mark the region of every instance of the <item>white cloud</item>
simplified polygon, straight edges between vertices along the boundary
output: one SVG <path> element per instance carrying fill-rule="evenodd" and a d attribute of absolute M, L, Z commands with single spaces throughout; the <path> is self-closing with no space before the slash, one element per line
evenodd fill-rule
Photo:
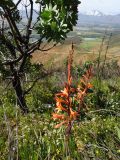
<path fill-rule="evenodd" d="M 105 13 L 119 13 L 120 11 L 120 0 L 81 0 L 82 3 L 81 4 L 79 7 L 79 10 L 83 12 L 83 11 L 85 12 L 93 10 L 99 10 Z"/>

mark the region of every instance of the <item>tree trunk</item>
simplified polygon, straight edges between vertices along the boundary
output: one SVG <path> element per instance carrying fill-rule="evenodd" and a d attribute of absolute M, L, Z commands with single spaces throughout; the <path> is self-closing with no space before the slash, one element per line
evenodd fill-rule
<path fill-rule="evenodd" d="M 20 107 L 20 108 L 24 113 L 28 113 L 29 111 L 28 107 L 27 106 L 24 94 L 24 92 L 23 92 L 20 80 L 20 78 L 17 73 L 18 72 L 14 72 L 12 82 L 13 87 L 15 90 L 17 98 L 17 102 Z"/>

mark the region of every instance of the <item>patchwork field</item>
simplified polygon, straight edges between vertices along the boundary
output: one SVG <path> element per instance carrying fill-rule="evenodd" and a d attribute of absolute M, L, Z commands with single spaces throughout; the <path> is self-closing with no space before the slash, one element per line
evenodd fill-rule
<path fill-rule="evenodd" d="M 103 28 L 100 30 L 99 26 L 98 28 L 93 29 L 85 28 L 85 30 L 82 29 L 84 28 L 75 28 L 74 31 L 69 34 L 68 37 L 64 43 L 58 45 L 52 49 L 44 52 L 38 51 L 33 54 L 32 62 L 35 63 L 43 63 L 46 67 L 50 67 L 51 65 L 57 67 L 61 67 L 66 60 L 67 55 L 68 56 L 72 41 L 74 44 L 74 51 L 75 49 L 74 56 L 74 62 L 78 64 L 87 61 L 95 60 L 98 56 L 100 51 L 103 58 L 103 60 L 106 54 L 107 60 L 114 59 L 118 60 L 119 65 L 120 63 L 120 31 L 116 30 L 114 29 L 116 28 L 112 28 L 107 31 L 104 31 L 107 29 Z M 46 49 L 53 45 L 51 44 L 49 44 L 49 45 L 44 48 Z M 110 38 L 110 34 L 112 33 L 112 35 Z"/>

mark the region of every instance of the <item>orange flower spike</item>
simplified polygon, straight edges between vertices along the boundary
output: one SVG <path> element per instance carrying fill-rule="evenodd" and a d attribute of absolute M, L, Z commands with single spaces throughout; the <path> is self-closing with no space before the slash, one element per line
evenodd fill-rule
<path fill-rule="evenodd" d="M 67 100 L 63 100 L 62 98 L 55 97 L 57 98 L 55 98 L 56 102 L 62 103 L 67 105 L 68 104 Z"/>
<path fill-rule="evenodd" d="M 57 102 L 56 105 L 56 110 L 60 111 L 64 111 L 67 112 L 67 109 L 66 109 L 62 106 L 60 102 Z"/>
<path fill-rule="evenodd" d="M 73 47 L 72 45 L 72 49 L 68 57 L 68 85 L 70 86 L 72 82 L 71 69 L 72 64 L 73 60 L 73 55 L 74 49 L 73 51 Z"/>
<path fill-rule="evenodd" d="M 72 82 L 72 78 L 70 74 L 72 74 L 68 72 L 68 85 L 70 86 Z"/>
<path fill-rule="evenodd" d="M 55 120 L 56 119 L 64 120 L 65 118 L 65 116 L 64 115 L 60 115 L 55 113 L 52 114 L 53 117 L 51 117 Z"/>
<path fill-rule="evenodd" d="M 75 120 L 79 114 L 75 111 L 73 111 L 70 107 L 70 117 L 73 121 L 73 118 Z"/>
<path fill-rule="evenodd" d="M 68 75 L 67 79 L 68 79 L 67 83 L 65 83 L 65 87 L 64 88 L 60 93 L 56 94 L 56 99 L 55 97 L 56 103 L 56 113 L 53 113 L 53 119 L 57 119 L 63 121 L 55 126 L 55 128 L 57 128 L 61 127 L 61 126 L 66 124 L 68 129 L 70 130 L 69 133 L 70 135 L 71 129 L 71 122 L 77 119 L 78 114 L 79 115 L 81 107 L 83 107 L 84 99 L 87 94 L 87 90 L 93 87 L 89 82 L 90 77 L 91 79 L 92 73 L 92 66 L 90 66 L 88 70 L 86 72 L 82 77 L 80 80 L 80 83 L 77 88 L 72 87 L 72 81 L 71 70 L 73 59 L 73 55 L 74 49 L 73 51 L 73 46 L 72 44 L 72 49 L 68 57 Z M 72 109 L 73 105 L 73 100 L 77 101 L 79 105 L 76 107 L 77 111 L 75 111 Z M 58 113 L 57 111 L 67 112 L 64 114 L 56 114 Z"/>
<path fill-rule="evenodd" d="M 68 59 L 68 83 L 70 86 L 71 82 L 71 65 Z"/>
<path fill-rule="evenodd" d="M 72 77 L 70 77 L 68 81 L 68 84 L 71 85 L 72 81 Z"/>

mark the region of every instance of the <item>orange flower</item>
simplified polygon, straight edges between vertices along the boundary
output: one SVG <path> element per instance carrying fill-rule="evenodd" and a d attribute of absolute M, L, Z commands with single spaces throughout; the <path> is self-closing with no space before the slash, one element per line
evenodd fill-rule
<path fill-rule="evenodd" d="M 60 123 L 55 126 L 54 128 L 57 128 L 55 129 L 59 128 L 64 124 L 68 122 L 69 121 L 64 121 Z"/>
<path fill-rule="evenodd" d="M 65 116 L 64 115 L 60 115 L 55 113 L 52 114 L 53 118 L 53 119 L 57 119 L 64 120 L 65 118 Z"/>
<path fill-rule="evenodd" d="M 88 89 L 93 88 L 93 85 L 89 83 L 88 82 L 87 88 L 90 88 Z"/>
<path fill-rule="evenodd" d="M 61 91 L 64 96 L 68 97 L 68 89 L 67 88 L 63 88 L 65 89 Z"/>
<path fill-rule="evenodd" d="M 56 102 L 63 103 L 64 104 L 68 104 L 68 102 L 67 101 L 62 99 L 62 98 L 55 97 Z"/>
<path fill-rule="evenodd" d="M 74 88 L 70 88 L 70 92 L 73 93 L 77 90 Z"/>
<path fill-rule="evenodd" d="M 68 97 L 68 89 L 66 88 L 63 89 L 65 90 L 61 90 L 61 93 L 56 94 L 56 96 L 67 97 Z"/>
<path fill-rule="evenodd" d="M 56 105 L 57 108 L 55 108 L 59 111 L 66 111 L 67 113 L 67 109 L 66 109 L 62 106 L 60 102 L 57 102 Z"/>
<path fill-rule="evenodd" d="M 70 107 L 70 116 L 71 120 L 75 120 L 77 118 L 78 114 L 75 110 L 74 112 Z"/>

